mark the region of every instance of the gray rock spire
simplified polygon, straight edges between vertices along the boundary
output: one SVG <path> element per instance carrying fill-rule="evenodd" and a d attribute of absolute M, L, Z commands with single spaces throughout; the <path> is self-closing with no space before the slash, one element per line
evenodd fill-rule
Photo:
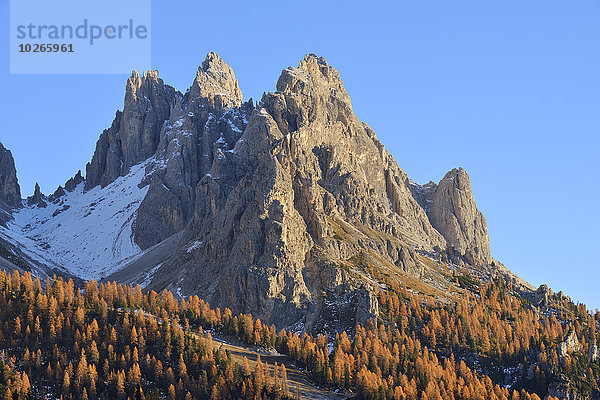
<path fill-rule="evenodd" d="M 160 131 L 164 122 L 169 119 L 170 105 L 174 100 L 175 90 L 160 79 L 157 71 L 149 70 L 141 78 L 137 71 L 133 72 L 127 83 L 123 111 L 117 113 L 111 127 L 103 132 L 98 140 L 92 160 L 86 167 L 86 178 L 85 189 L 88 190 L 98 185 L 105 186 L 129 171 L 130 167 L 139 163 L 154 155 L 158 144 Z"/>
<path fill-rule="evenodd" d="M 0 203 L 10 208 L 19 207 L 21 204 L 21 196 L 20 187 L 18 182 L 14 160 L 11 151 L 5 148 L 1 142 L 0 144 Z"/>
<path fill-rule="evenodd" d="M 490 252 L 486 220 L 482 213 L 477 209 L 471 188 L 470 178 L 462 167 L 448 172 L 440 182 L 431 197 L 431 205 L 427 212 L 432 224 L 446 239 L 449 247 L 453 249 L 466 259 L 471 264 L 487 266 L 492 260 Z"/>

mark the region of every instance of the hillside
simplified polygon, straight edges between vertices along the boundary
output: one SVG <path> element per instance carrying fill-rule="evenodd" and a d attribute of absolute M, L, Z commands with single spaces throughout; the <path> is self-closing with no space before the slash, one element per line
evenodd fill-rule
<path fill-rule="evenodd" d="M 88 282 L 83 290 L 74 290 L 73 281 L 47 281 L 43 290 L 40 280 L 15 272 L 11 274 L 0 273 L 0 340 L 3 344 L 1 354 L 0 395 L 18 398 L 43 398 L 47 396 L 69 398 L 221 398 L 343 398 L 354 393 L 366 399 L 511 399 L 598 398 L 599 394 L 600 354 L 596 344 L 600 313 L 593 317 L 584 309 L 559 296 L 551 296 L 544 315 L 537 315 L 502 282 L 480 286 L 474 279 L 468 281 L 473 294 L 466 293 L 455 305 L 441 306 L 412 294 L 404 288 L 392 288 L 378 295 L 383 307 L 381 320 L 357 326 L 352 337 L 343 332 L 332 337 L 303 335 L 279 330 L 248 315 L 233 315 L 229 309 L 214 310 L 196 296 L 179 301 L 169 292 L 143 294 L 140 287 Z M 214 340 L 210 333 L 241 344 L 226 344 L 222 339 Z M 344 397 L 331 393 L 322 387 L 343 391 Z"/>

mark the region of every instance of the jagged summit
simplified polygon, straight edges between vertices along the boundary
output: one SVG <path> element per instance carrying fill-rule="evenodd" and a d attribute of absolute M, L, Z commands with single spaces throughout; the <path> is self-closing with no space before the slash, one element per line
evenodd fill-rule
<path fill-rule="evenodd" d="M 471 188 L 470 178 L 465 170 L 461 167 L 449 171 L 439 183 L 431 197 L 432 203 L 428 214 L 433 226 L 447 239 L 449 246 L 467 259 L 468 263 L 486 265 L 490 264 L 492 260 L 490 252 L 486 221 L 482 213 L 477 209 Z"/>
<path fill-rule="evenodd" d="M 242 103 L 242 94 L 232 69 L 216 53 L 208 53 L 186 95 L 174 92 L 168 111 L 163 112 L 155 153 L 141 152 L 155 158 L 145 182 L 149 189 L 137 212 L 132 234 L 142 250 L 157 245 L 176 234 L 182 234 L 179 250 L 162 262 L 148 286 L 158 290 L 167 287 L 187 293 L 201 293 L 214 304 L 252 313 L 283 326 L 303 320 L 307 325 L 323 324 L 323 316 L 331 311 L 320 302 L 323 292 L 346 303 L 353 318 L 363 319 L 376 312 L 377 306 L 369 294 L 375 287 L 368 281 L 358 284 L 334 265 L 347 265 L 362 277 L 356 257 L 385 269 L 421 278 L 428 273 L 418 255 L 418 251 L 443 253 L 453 260 L 485 266 L 490 260 L 485 221 L 475 207 L 467 175 L 456 169 L 458 187 L 443 182 L 421 186 L 413 184 L 367 125 L 357 119 L 339 73 L 322 58 L 310 53 L 296 66 L 282 70 L 274 92 L 265 93 L 257 110 L 251 103 Z M 166 92 L 168 87 L 152 75 L 141 79 L 130 78 L 134 102 L 126 103 L 126 109 L 143 109 L 144 80 L 150 80 L 156 92 Z M 131 125 L 124 110 L 118 127 Z M 158 118 L 153 108 L 149 108 L 144 118 Z M 131 129 L 124 136 L 130 136 L 139 130 Z M 464 202 L 469 209 L 462 210 L 459 202 Z M 303 310 L 311 310 L 308 320 Z"/>
<path fill-rule="evenodd" d="M 181 295 L 198 294 L 215 306 L 251 313 L 280 327 L 293 325 L 302 329 L 344 328 L 378 315 L 378 304 L 374 293 L 381 284 L 371 273 L 404 281 L 426 282 L 440 297 L 452 291 L 452 283 L 442 277 L 431 261 L 467 265 L 483 272 L 491 261 L 485 220 L 475 205 L 467 173 L 461 168 L 450 171 L 438 184 L 415 185 L 367 125 L 357 118 L 338 71 L 323 58 L 309 53 L 296 66 L 283 69 L 274 92 L 265 93 L 256 108 L 252 101 L 244 102 L 233 69 L 215 53 L 208 53 L 188 91 L 182 94 L 163 82 L 155 71 L 132 75 L 127 81 L 123 111 L 118 111 L 111 127 L 101 134 L 87 170 L 83 191 L 81 173 L 74 176 L 53 198 L 44 214 L 50 221 L 41 228 L 27 228 L 49 242 L 57 257 L 75 257 L 63 248 L 73 242 L 87 248 L 84 258 L 68 258 L 87 277 L 118 270 L 112 278 L 125 282 L 136 282 L 158 291 L 167 288 Z M 98 237 L 111 252 L 109 265 L 103 267 L 100 247 L 85 238 Z M 100 237 L 90 217 L 99 221 L 110 213 L 117 226 L 102 223 Z M 74 216 L 88 221 L 77 230 L 66 227 Z M 17 219 L 23 228 L 43 219 L 30 216 Z M 53 242 L 55 229 L 72 238 Z M 118 203 L 114 198 L 120 189 L 123 194 Z M 121 211 L 116 206 L 127 203 Z"/>
<path fill-rule="evenodd" d="M 164 121 L 169 118 L 170 106 L 176 94 L 175 89 L 165 84 L 158 76 L 158 72 L 150 70 L 141 77 L 135 70 L 127 81 L 123 112 L 117 112 L 111 127 L 101 134 L 91 161 L 86 167 L 86 178 L 85 189 L 89 190 L 99 185 L 105 187 L 119 177 L 127 174 L 132 166 L 136 165 L 155 154 L 158 143 L 160 131 Z"/>
<path fill-rule="evenodd" d="M 317 121 L 321 123 L 333 123 L 337 121 L 344 121 L 355 117 L 352 111 L 351 101 L 335 68 L 329 66 L 324 58 L 311 54 L 304 57 L 296 68 L 291 66 L 283 70 L 277 82 L 275 93 L 269 93 L 264 95 L 261 102 L 272 114 L 279 124 L 283 132 L 288 132 Z M 303 111 L 300 114 L 294 111 Z"/>
<path fill-rule="evenodd" d="M 69 192 L 71 192 L 81 183 L 85 181 L 85 179 L 82 175 L 82 174 L 81 170 L 77 170 L 79 171 L 72 177 L 67 180 L 64 185 L 64 189 Z"/>
<path fill-rule="evenodd" d="M 195 80 L 190 89 L 190 98 L 193 100 L 200 98 L 206 99 L 214 109 L 225 110 L 234 107 L 241 106 L 243 98 L 239 85 L 232 68 L 221 58 L 215 52 L 209 52 L 197 72 Z"/>
<path fill-rule="evenodd" d="M 197 184 L 192 218 L 184 231 L 181 250 L 156 271 L 150 288 L 178 287 L 185 293 L 203 293 L 213 304 L 247 311 L 280 325 L 288 325 L 300 321 L 311 326 L 327 323 L 325 316 L 344 303 L 351 320 L 362 320 L 377 313 L 377 304 L 369 294 L 375 288 L 369 279 L 350 279 L 355 273 L 361 276 L 360 265 L 374 263 L 385 269 L 421 278 L 428 273 L 419 258 L 418 251 L 447 253 L 450 258 L 463 257 L 468 249 L 488 246 L 476 242 L 484 237 L 474 237 L 459 254 L 453 249 L 466 234 L 446 235 L 433 227 L 427 211 L 414 195 L 410 181 L 367 125 L 360 122 L 352 110 L 350 100 L 337 71 L 322 58 L 309 54 L 297 66 L 285 69 L 278 80 L 277 91 L 264 94 L 258 109 L 254 110 L 235 145 L 223 151 L 218 147 L 211 166 Z M 437 208 L 449 201 L 441 191 L 435 203 Z M 466 227 L 467 216 L 457 214 L 454 218 Z M 323 292 L 332 301 L 328 307 L 322 302 Z M 341 271 L 340 264 L 350 268 L 351 275 Z"/>
<path fill-rule="evenodd" d="M 46 207 L 46 196 L 42 193 L 39 185 L 38 182 L 35 182 L 33 195 L 28 197 L 27 200 L 27 204 L 31 206 L 31 205 L 35 205 L 39 207 Z"/>

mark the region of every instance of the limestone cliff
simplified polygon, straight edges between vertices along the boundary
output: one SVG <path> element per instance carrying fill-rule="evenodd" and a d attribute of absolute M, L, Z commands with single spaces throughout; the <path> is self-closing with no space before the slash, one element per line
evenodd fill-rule
<path fill-rule="evenodd" d="M 429 191 L 425 194 L 428 215 L 433 227 L 443 235 L 447 241 L 449 249 L 465 259 L 469 264 L 488 266 L 492 260 L 490 252 L 486 221 L 482 213 L 477 209 L 471 188 L 470 179 L 466 171 L 462 167 L 448 172 L 438 185 L 429 184 Z"/>
<path fill-rule="evenodd" d="M 185 230 L 181 250 L 156 272 L 150 288 L 181 288 L 184 293 L 201 293 L 215 305 L 253 313 L 280 326 L 298 323 L 311 327 L 327 324 L 350 324 L 374 316 L 377 311 L 376 301 L 371 294 L 376 285 L 361 268 L 370 263 L 419 278 L 424 270 L 416 255 L 418 251 L 445 251 L 450 246 L 457 246 L 456 238 L 434 228 L 426 211 L 414 193 L 414 186 L 367 125 L 359 121 L 353 111 L 350 99 L 336 70 L 320 57 L 308 54 L 297 67 L 285 68 L 277 83 L 277 91 L 265 94 L 234 147 L 218 152 L 196 186 L 193 215 Z M 223 93 L 235 93 L 236 84 L 229 83 Z M 235 112 L 237 95 L 226 100 Z M 335 314 L 345 304 L 343 321 Z M 441 207 L 442 191 L 434 204 Z"/>
<path fill-rule="evenodd" d="M 21 198 L 20 187 L 18 182 L 14 160 L 11 151 L 5 148 L 1 142 L 0 144 L 0 224 L 3 225 L 12 218 L 10 213 L 13 208 L 21 206 Z"/>
<path fill-rule="evenodd" d="M 235 312 L 247 312 L 280 326 L 326 327 L 343 328 L 376 316 L 378 307 L 374 292 L 380 283 L 371 276 L 372 267 L 386 275 L 430 279 L 421 254 L 436 254 L 483 267 L 491 262 L 485 221 L 475 205 L 468 176 L 462 169 L 451 171 L 438 185 L 431 183 L 421 186 L 412 182 L 377 138 L 372 129 L 357 118 L 338 72 L 324 58 L 308 54 L 297 66 L 284 69 L 277 82 L 276 91 L 264 94 L 257 107 L 251 100 L 245 103 L 233 70 L 216 54 L 208 53 L 189 89 L 183 94 L 164 84 L 152 70 L 141 77 L 136 72 L 128 79 L 123 112 L 118 112 L 112 126 L 102 134 L 87 170 L 86 190 L 109 183 L 126 173 L 131 166 L 148 159 L 146 177 L 140 184 L 150 186 L 136 214 L 133 229 L 134 241 L 145 250 L 179 233 L 179 249 L 165 258 L 154 272 L 148 288 L 159 290 L 167 288 L 182 294 L 200 294 L 215 306 L 228 307 Z"/>
<path fill-rule="evenodd" d="M 6 206 L 11 207 L 17 207 L 21 205 L 21 197 L 20 188 L 16 173 L 15 163 L 11 151 L 5 148 L 1 142 L 0 145 L 0 202 Z"/>
<path fill-rule="evenodd" d="M 163 82 L 158 76 L 158 72 L 150 70 L 141 77 L 135 70 L 127 81 L 123 112 L 117 112 L 111 127 L 103 132 L 98 140 L 92 160 L 86 167 L 86 178 L 85 189 L 89 190 L 99 185 L 106 186 L 118 177 L 126 174 L 131 166 L 135 165 L 155 154 L 158 143 L 160 131 L 164 122 L 169 116 L 170 107 L 175 95 L 175 90 Z"/>
<path fill-rule="evenodd" d="M 252 102 L 242 104 L 242 95 L 232 69 L 216 53 L 209 53 L 200 67 L 189 91 L 184 96 L 177 92 L 168 114 L 169 118 L 162 124 L 155 156 L 154 170 L 152 174 L 148 193 L 139 208 L 135 226 L 135 241 L 143 248 L 147 248 L 182 230 L 192 217 L 195 200 L 196 187 L 200 179 L 208 172 L 215 160 L 231 149 L 245 128 L 251 111 L 253 107 Z"/>

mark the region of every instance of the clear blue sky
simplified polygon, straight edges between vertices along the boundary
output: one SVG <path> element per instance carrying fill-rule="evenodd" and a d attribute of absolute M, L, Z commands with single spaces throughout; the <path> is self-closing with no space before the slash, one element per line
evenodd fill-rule
<path fill-rule="evenodd" d="M 462 165 L 469 172 L 477 204 L 487 218 L 493 256 L 534 285 L 546 283 L 593 308 L 600 308 L 600 233 L 598 162 L 600 158 L 600 2 L 594 0 L 566 1 L 562 0 L 422 1 L 378 2 L 327 1 L 280 2 L 152 2 L 152 64 L 166 82 L 183 91 L 190 85 L 207 51 L 217 51 L 234 69 L 245 97 L 259 99 L 263 91 L 273 90 L 281 69 L 297 64 L 305 53 L 316 52 L 340 71 L 358 116 L 373 127 L 384 144 L 415 182 L 437 181 L 451 168 Z M 111 124 L 115 110 L 121 108 L 127 75 L 48 76 L 8 75 L 8 0 L 2 0 L 1 71 L 0 140 L 14 153 L 23 195 L 30 195 L 37 180 L 45 193 L 51 192 L 90 160 L 98 135 Z"/>

